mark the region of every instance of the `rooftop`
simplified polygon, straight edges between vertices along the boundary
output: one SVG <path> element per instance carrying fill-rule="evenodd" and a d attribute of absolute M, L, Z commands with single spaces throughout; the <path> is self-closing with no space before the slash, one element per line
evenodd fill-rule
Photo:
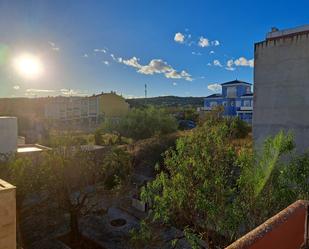
<path fill-rule="evenodd" d="M 221 94 L 213 94 L 206 97 L 207 98 L 219 98 L 224 96 Z"/>
<path fill-rule="evenodd" d="M 221 86 L 227 85 L 240 84 L 252 85 L 252 84 L 247 82 L 241 81 L 236 79 L 236 80 L 231 81 L 227 82 L 221 84 Z"/>
<path fill-rule="evenodd" d="M 0 116 L 0 119 L 16 119 L 16 117 L 10 116 Z"/>
<path fill-rule="evenodd" d="M 37 152 L 41 152 L 46 150 L 50 150 L 50 148 L 37 144 L 25 144 L 23 145 L 18 145 L 17 152 L 18 153 L 26 153 Z"/>
<path fill-rule="evenodd" d="M 276 28 L 272 28 L 272 31 L 267 33 L 266 38 L 266 40 L 271 40 L 279 38 L 284 37 L 292 36 L 300 34 L 309 33 L 309 25 L 304 25 L 302 26 L 301 26 L 293 28 L 280 30 Z"/>

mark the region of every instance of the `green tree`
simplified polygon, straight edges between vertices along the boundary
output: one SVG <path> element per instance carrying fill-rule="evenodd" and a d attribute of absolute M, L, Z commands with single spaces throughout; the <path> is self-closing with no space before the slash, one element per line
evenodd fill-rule
<path fill-rule="evenodd" d="M 81 248 L 81 235 L 79 225 L 79 218 L 93 211 L 93 208 L 97 205 L 96 190 L 96 185 L 99 178 L 100 164 L 95 159 L 94 155 L 91 151 L 85 150 L 78 144 L 72 143 L 77 141 L 73 138 L 67 137 L 57 143 L 57 146 L 52 150 L 45 153 L 43 164 L 40 166 L 46 169 L 44 177 L 45 183 L 45 189 L 48 193 L 50 201 L 56 201 L 58 207 L 70 215 L 70 239 L 75 248 Z"/>
<path fill-rule="evenodd" d="M 107 189 L 112 189 L 116 187 L 118 188 L 122 187 L 127 184 L 130 179 L 130 177 L 132 173 L 133 168 L 132 167 L 132 158 L 130 154 L 121 148 L 113 147 L 107 154 L 104 158 L 103 163 L 101 169 L 101 176 L 103 176 L 103 181 Z"/>
<path fill-rule="evenodd" d="M 225 244 L 273 214 L 274 204 L 277 200 L 272 195 L 276 189 L 277 185 L 272 185 L 272 180 L 277 184 L 278 180 L 277 174 L 281 156 L 293 149 L 293 137 L 280 132 L 276 137 L 267 139 L 261 154 L 257 156 L 252 150 L 246 148 L 239 152 L 231 145 L 234 138 L 233 127 L 224 119 L 220 120 L 217 116 L 205 122 L 203 126 L 186 136 L 177 140 L 176 149 L 167 151 L 164 160 L 165 170 L 158 174 L 155 180 L 147 185 L 142 192 L 142 200 L 152 204 L 152 220 L 170 224 L 182 229 L 189 227 L 194 233 L 199 234 L 211 245 Z M 282 200 L 279 206 L 286 205 Z M 246 225 L 249 219 L 253 223 Z"/>

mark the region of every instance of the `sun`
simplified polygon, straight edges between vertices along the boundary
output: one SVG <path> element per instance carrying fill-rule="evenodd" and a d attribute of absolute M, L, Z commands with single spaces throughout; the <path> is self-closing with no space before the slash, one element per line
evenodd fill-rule
<path fill-rule="evenodd" d="M 34 79 L 40 77 L 43 72 L 43 65 L 41 61 L 38 57 L 31 54 L 22 54 L 14 59 L 13 64 L 18 73 L 23 77 L 30 79 Z"/>

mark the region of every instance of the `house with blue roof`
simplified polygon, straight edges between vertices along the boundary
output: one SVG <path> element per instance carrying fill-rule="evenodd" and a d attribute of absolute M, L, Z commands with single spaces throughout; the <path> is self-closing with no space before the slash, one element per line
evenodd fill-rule
<path fill-rule="evenodd" d="M 222 90 L 222 94 L 213 94 L 206 97 L 204 101 L 204 111 L 210 111 L 218 106 L 224 106 L 224 111 L 223 116 L 238 116 L 242 120 L 248 123 L 252 124 L 253 104 L 253 94 L 251 90 L 253 84 L 238 80 L 226 82 L 221 84 Z"/>

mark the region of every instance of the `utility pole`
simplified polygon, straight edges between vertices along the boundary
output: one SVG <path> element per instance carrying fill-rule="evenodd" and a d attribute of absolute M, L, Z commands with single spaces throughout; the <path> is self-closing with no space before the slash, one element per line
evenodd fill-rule
<path fill-rule="evenodd" d="M 145 84 L 145 100 L 147 97 L 147 84 Z"/>

